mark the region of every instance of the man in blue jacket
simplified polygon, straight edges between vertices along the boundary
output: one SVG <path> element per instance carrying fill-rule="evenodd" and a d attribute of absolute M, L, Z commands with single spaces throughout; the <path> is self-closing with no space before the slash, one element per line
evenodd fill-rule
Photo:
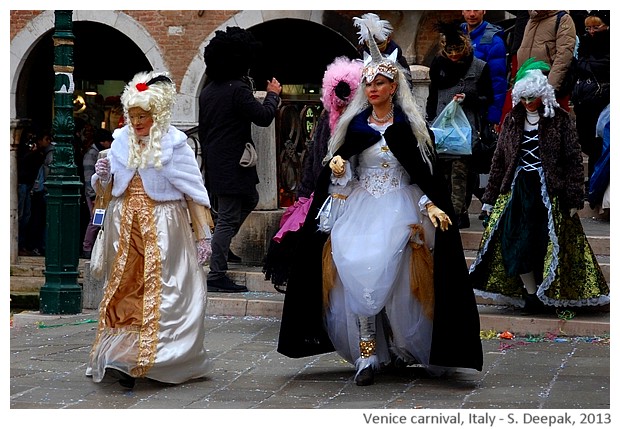
<path fill-rule="evenodd" d="M 504 30 L 500 27 L 483 20 L 486 10 L 463 10 L 462 14 L 466 22 L 461 25 L 464 33 L 469 35 L 474 49 L 474 55 L 488 64 L 490 71 L 494 95 L 494 99 L 488 110 L 487 118 L 490 123 L 496 125 L 500 123 L 501 115 L 507 89 L 506 46 L 502 37 Z"/>

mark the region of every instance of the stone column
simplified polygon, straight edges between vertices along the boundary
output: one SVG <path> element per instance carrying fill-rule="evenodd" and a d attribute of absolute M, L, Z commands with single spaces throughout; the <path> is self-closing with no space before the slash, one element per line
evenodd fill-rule
<path fill-rule="evenodd" d="M 255 144 L 258 155 L 257 170 L 260 182 L 257 187 L 259 193 L 260 199 L 256 210 L 273 210 L 278 208 L 277 181 L 277 166 L 276 164 L 277 154 L 275 132 L 275 118 L 268 127 L 261 127 L 252 125 L 252 137 Z M 256 97 L 261 103 L 264 99 L 266 93 L 262 91 L 257 93 Z"/>
<path fill-rule="evenodd" d="M 430 82 L 429 71 L 428 67 L 420 65 L 411 65 L 410 67 L 413 83 L 413 95 L 417 105 L 423 117 L 426 117 L 426 104 L 429 93 Z"/>

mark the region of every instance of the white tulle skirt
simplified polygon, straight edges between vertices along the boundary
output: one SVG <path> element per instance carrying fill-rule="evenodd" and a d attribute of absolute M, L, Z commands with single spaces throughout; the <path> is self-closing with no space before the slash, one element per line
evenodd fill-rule
<path fill-rule="evenodd" d="M 376 316 L 376 349 L 380 364 L 390 363 L 392 353 L 408 361 L 428 364 L 432 332 L 432 321 L 423 314 L 421 305 L 411 293 L 409 277 L 411 250 L 408 245 L 410 234 L 410 225 L 422 223 L 427 245 L 432 250 L 434 242 L 434 228 L 427 216 L 422 214 L 418 204 L 424 195 L 417 185 L 409 185 L 376 197 L 360 186 L 356 187 L 347 199 L 345 212 L 335 223 L 331 233 L 333 259 L 338 273 L 335 284 L 330 293 L 326 317 L 327 330 L 338 353 L 349 362 L 354 363 L 360 357 L 358 316 Z"/>

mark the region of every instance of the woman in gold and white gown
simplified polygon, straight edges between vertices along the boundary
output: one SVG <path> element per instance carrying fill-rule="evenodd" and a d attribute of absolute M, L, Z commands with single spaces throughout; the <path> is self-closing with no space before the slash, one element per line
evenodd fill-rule
<path fill-rule="evenodd" d="M 107 372 L 118 379 L 124 387 L 133 388 L 136 379 L 144 377 L 167 383 L 178 383 L 207 375 L 208 363 L 204 345 L 206 304 L 205 277 L 202 266 L 210 254 L 210 202 L 194 155 L 183 132 L 170 125 L 171 109 L 176 93 L 174 83 L 165 75 L 152 72 L 137 74 L 127 86 L 121 98 L 127 125 L 114 131 L 114 140 L 107 157 L 98 160 L 92 182 L 96 190 L 112 185 L 112 196 L 104 218 L 105 250 L 104 293 L 99 309 L 99 323 L 86 374 L 99 383 Z"/>

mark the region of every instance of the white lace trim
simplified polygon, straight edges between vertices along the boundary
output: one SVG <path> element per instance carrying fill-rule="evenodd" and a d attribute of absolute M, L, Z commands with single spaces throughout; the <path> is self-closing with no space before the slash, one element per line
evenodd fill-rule
<path fill-rule="evenodd" d="M 400 189 L 409 185 L 410 179 L 403 167 L 399 165 L 391 167 L 369 168 L 359 167 L 358 170 L 360 176 L 359 181 L 360 185 L 370 193 L 373 197 L 377 198 L 395 190 Z"/>
<path fill-rule="evenodd" d="M 366 305 L 369 309 L 375 310 L 379 307 L 377 307 L 375 298 L 373 296 L 373 292 L 374 294 L 375 290 L 370 288 L 364 288 L 362 292 L 362 298 L 363 298 Z"/>

